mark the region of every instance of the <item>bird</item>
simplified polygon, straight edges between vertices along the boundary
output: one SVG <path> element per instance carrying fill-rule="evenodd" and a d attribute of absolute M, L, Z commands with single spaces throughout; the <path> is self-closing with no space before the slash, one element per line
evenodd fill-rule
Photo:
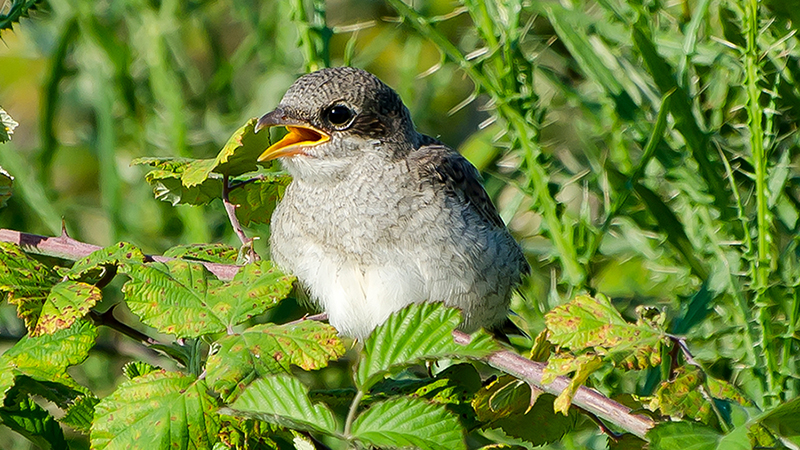
<path fill-rule="evenodd" d="M 293 274 L 309 295 L 328 315 L 329 323 L 344 335 L 363 340 L 395 311 L 417 302 L 439 302 L 462 309 L 461 330 L 470 333 L 482 328 L 497 333 L 509 324 L 509 297 L 530 269 L 520 245 L 514 240 L 483 187 L 478 170 L 460 154 L 438 140 L 416 131 L 409 111 L 397 93 L 371 73 L 353 67 L 335 67 L 303 75 L 292 84 L 274 110 L 261 116 L 254 130 L 283 126 L 289 132 L 259 155 L 260 163 L 278 159 L 292 179 L 271 218 L 269 246 L 273 263 L 286 272 Z"/>

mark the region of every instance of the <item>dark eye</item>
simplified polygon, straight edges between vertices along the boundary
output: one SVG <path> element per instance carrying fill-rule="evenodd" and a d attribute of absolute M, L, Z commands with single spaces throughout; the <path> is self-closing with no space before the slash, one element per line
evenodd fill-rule
<path fill-rule="evenodd" d="M 329 122 L 333 125 L 339 127 L 343 126 L 349 123 L 354 116 L 354 112 L 346 106 L 342 105 L 335 105 L 330 107 L 326 113 L 326 117 Z"/>

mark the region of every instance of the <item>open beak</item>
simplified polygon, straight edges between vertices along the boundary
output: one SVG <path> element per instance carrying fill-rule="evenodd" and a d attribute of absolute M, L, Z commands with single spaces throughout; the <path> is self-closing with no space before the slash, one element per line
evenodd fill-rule
<path fill-rule="evenodd" d="M 255 127 L 255 133 L 262 129 L 277 126 L 284 126 L 288 130 L 288 134 L 267 149 L 258 157 L 258 161 L 264 162 L 281 157 L 302 154 L 305 148 L 321 144 L 330 140 L 330 135 L 319 130 L 302 121 L 289 117 L 284 110 L 278 108 L 273 111 L 261 117 Z"/>

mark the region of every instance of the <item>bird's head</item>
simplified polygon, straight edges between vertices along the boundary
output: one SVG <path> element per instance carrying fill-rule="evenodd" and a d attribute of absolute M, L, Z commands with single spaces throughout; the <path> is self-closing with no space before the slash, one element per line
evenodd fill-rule
<path fill-rule="evenodd" d="M 286 167 L 296 178 L 306 173 L 319 175 L 323 172 L 331 172 L 344 167 L 367 151 L 384 153 L 386 157 L 396 157 L 401 153 L 409 151 L 417 135 L 407 109 L 396 92 L 367 71 L 349 67 L 340 67 L 322 70 L 302 76 L 290 87 L 276 109 L 262 116 L 256 125 L 256 132 L 264 128 L 279 126 L 287 127 L 288 133 L 260 155 L 259 162 L 282 158 Z"/>

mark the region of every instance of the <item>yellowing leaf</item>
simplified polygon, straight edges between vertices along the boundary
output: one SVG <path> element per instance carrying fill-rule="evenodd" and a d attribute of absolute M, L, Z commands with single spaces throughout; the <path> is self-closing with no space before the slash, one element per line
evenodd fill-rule
<path fill-rule="evenodd" d="M 35 326 L 31 333 L 34 337 L 43 334 L 51 334 L 55 331 L 68 328 L 74 323 L 76 319 L 84 317 L 89 311 L 102 297 L 100 289 L 93 285 L 81 282 L 71 281 L 65 281 L 54 286 L 47 297 Z"/>

